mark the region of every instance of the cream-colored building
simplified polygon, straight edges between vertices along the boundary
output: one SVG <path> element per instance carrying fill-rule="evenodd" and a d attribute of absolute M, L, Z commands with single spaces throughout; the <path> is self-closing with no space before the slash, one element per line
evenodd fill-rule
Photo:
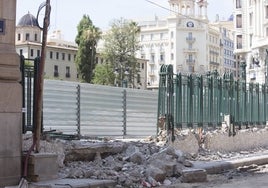
<path fill-rule="evenodd" d="M 234 17 L 235 39 L 235 54 L 239 57 L 240 61 L 245 60 L 247 65 L 246 68 L 247 78 L 247 82 L 265 83 L 265 78 L 267 67 L 265 63 L 266 54 L 267 54 L 266 50 L 268 49 L 268 0 L 255 1 L 257 0 L 234 0 Z"/>
<path fill-rule="evenodd" d="M 48 35 L 46 50 L 45 71 L 45 78 L 52 79 L 57 79 L 71 81 L 78 81 L 78 77 L 77 70 L 75 63 L 75 58 L 77 51 L 77 45 L 73 42 L 69 42 L 64 40 L 62 35 L 60 31 L 55 31 L 50 35 Z M 36 18 L 32 14 L 28 13 L 21 18 L 18 23 L 16 29 L 16 50 L 18 54 L 23 55 L 27 59 L 33 59 L 36 57 L 41 55 L 41 46 L 42 30 L 38 26 Z"/>
<path fill-rule="evenodd" d="M 147 82 L 148 86 L 146 87 L 153 89 L 158 88 L 159 80 L 159 71 L 162 64 L 172 64 L 174 68 L 174 73 L 194 73 L 205 74 L 209 71 L 218 70 L 219 73 L 223 73 L 226 70 L 224 62 L 224 51 L 225 45 L 222 41 L 224 30 L 223 31 L 224 26 L 220 27 L 214 24 L 210 24 L 207 15 L 208 2 L 205 0 L 200 1 L 190 0 L 169 0 L 170 8 L 170 15 L 163 19 L 155 18 L 154 20 L 144 21 L 138 21 L 141 31 L 140 39 L 141 43 L 141 49 L 139 53 L 137 53 L 137 57 L 144 58 L 149 60 L 147 69 L 148 75 Z M 234 66 L 233 54 L 232 56 L 230 64 Z M 229 30 L 227 27 L 225 30 Z"/>
<path fill-rule="evenodd" d="M 232 72 L 233 74 L 235 79 L 238 79 L 240 75 L 240 65 L 239 61 L 236 60 L 236 56 L 234 54 L 234 38 L 233 15 L 229 15 L 231 16 L 227 20 L 221 21 L 217 18 L 216 21 L 212 23 L 210 23 L 210 25 L 217 29 L 220 34 L 220 55 L 221 59 L 220 60 L 222 65 L 220 73 L 227 72 L 225 73 Z"/>

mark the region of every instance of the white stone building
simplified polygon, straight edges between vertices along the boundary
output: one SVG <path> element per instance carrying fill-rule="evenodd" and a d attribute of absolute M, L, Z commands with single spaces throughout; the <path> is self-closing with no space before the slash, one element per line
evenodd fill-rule
<path fill-rule="evenodd" d="M 75 58 L 77 51 L 77 45 L 72 42 L 65 41 L 60 31 L 56 31 L 47 37 L 46 59 L 45 62 L 45 78 L 51 79 L 55 79 L 71 81 L 78 81 L 77 69 L 75 63 Z M 17 53 L 24 56 L 27 59 L 33 59 L 36 57 L 41 55 L 41 48 L 42 44 L 41 40 L 42 36 L 42 31 L 38 26 L 36 18 L 32 15 L 29 12 L 20 19 L 16 28 L 16 35 L 15 39 L 16 49 Z"/>
<path fill-rule="evenodd" d="M 224 30 L 215 24 L 210 24 L 207 15 L 208 2 L 205 0 L 200 0 L 196 2 L 195 0 L 169 0 L 170 8 L 170 15 L 163 19 L 155 18 L 155 20 L 138 22 L 141 29 L 141 34 L 140 38 L 141 44 L 141 49 L 137 56 L 141 58 L 149 59 L 147 70 L 148 72 L 148 88 L 155 89 L 153 88 L 158 88 L 159 80 L 159 71 L 162 64 L 172 64 L 174 68 L 174 73 L 196 73 L 205 74 L 209 71 L 217 70 L 221 73 L 225 72 L 224 61 L 224 47 L 227 43 L 222 43 L 222 39 Z M 233 55 L 230 55 L 230 64 L 234 66 Z M 229 48 L 233 48 L 231 44 Z"/>
<path fill-rule="evenodd" d="M 239 58 L 241 60 L 245 60 L 247 65 L 246 68 L 247 78 L 247 82 L 265 83 L 265 78 L 267 67 L 265 60 L 267 52 L 266 51 L 268 48 L 268 0 L 234 0 L 234 15 L 235 37 L 235 53 Z"/>

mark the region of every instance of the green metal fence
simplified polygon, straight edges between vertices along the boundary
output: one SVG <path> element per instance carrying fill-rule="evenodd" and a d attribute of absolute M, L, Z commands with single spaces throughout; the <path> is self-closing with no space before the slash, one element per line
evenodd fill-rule
<path fill-rule="evenodd" d="M 230 115 L 232 125 L 237 128 L 241 129 L 243 126 L 247 127 L 255 125 L 265 125 L 268 117 L 267 92 L 267 87 L 264 83 L 263 85 L 251 83 L 246 83 L 245 74 L 245 69 L 242 70 L 241 79 L 235 81 L 232 73 L 226 73 L 221 77 L 217 71 L 209 72 L 205 75 L 191 74 L 186 75 L 181 73 L 174 75 L 172 65 L 162 65 L 160 72 L 159 88 L 158 109 L 158 119 L 161 117 L 165 117 L 166 121 L 166 129 L 173 131 L 173 127 L 179 128 L 194 127 L 216 127 L 221 126 L 225 115 Z"/>

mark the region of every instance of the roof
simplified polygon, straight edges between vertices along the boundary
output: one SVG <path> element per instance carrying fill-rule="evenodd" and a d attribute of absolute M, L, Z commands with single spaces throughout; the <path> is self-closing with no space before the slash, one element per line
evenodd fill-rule
<path fill-rule="evenodd" d="M 38 25 L 37 21 L 38 23 L 37 19 L 31 14 L 29 13 L 25 15 L 19 20 L 18 26 L 24 27 L 25 26 L 38 27 Z"/>

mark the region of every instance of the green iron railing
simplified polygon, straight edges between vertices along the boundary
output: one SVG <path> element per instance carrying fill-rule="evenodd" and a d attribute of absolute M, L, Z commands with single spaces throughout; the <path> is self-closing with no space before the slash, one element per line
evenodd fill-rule
<path fill-rule="evenodd" d="M 34 95 L 35 97 L 36 79 L 37 79 L 40 60 L 39 56 L 38 58 L 32 59 L 25 58 L 21 54 L 20 59 L 20 68 L 21 74 L 22 80 L 21 78 L 22 92 L 22 107 L 23 111 L 22 116 L 22 132 L 25 133 L 28 131 L 32 131 L 34 130 L 35 120 L 35 112 L 36 114 L 35 106 L 35 102 Z"/>
<path fill-rule="evenodd" d="M 242 70 L 242 75 L 240 80 L 234 80 L 234 77 L 232 73 L 225 73 L 221 78 L 217 71 L 209 72 L 205 75 L 191 74 L 185 75 L 180 73 L 176 75 L 173 74 L 173 69 L 172 65 L 162 65 L 160 71 L 159 89 L 158 108 L 158 119 L 162 116 L 164 116 L 166 121 L 166 129 L 173 132 L 172 126 L 177 128 L 202 127 L 217 127 L 221 126 L 225 115 L 230 115 L 233 127 L 240 129 L 244 126 L 247 127 L 255 125 L 265 125 L 268 117 L 267 92 L 267 86 L 263 84 L 246 83 L 244 73 L 245 69 Z M 234 130 L 231 131 L 234 135 Z"/>

